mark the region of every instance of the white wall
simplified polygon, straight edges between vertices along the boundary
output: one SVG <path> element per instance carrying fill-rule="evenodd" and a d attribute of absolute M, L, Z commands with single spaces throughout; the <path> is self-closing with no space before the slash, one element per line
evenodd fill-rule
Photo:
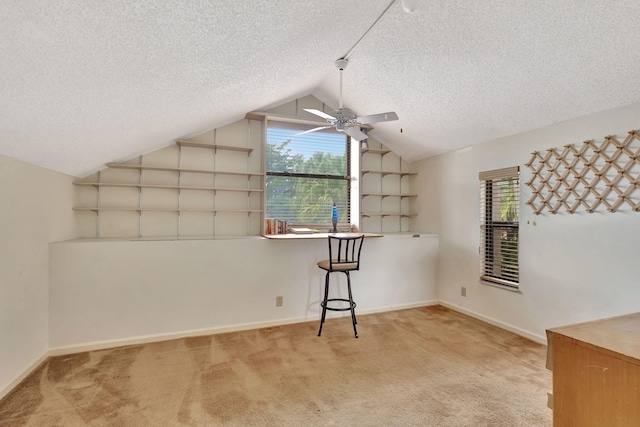
<path fill-rule="evenodd" d="M 51 329 L 50 344 L 55 354 L 86 348 L 95 348 L 187 333 L 202 333 L 319 319 L 319 300 L 324 277 L 316 262 L 327 257 L 327 240 L 277 241 L 257 238 L 175 241 L 74 241 L 51 244 Z M 358 314 L 437 303 L 436 269 L 438 244 L 437 236 L 410 237 L 389 235 L 381 238 L 371 238 L 364 241 L 361 270 L 352 274 L 352 285 Z M 274 307 L 277 294 L 284 297 L 284 307 Z M 338 275 L 331 280 L 339 280 L 344 284 L 344 275 Z"/>
<path fill-rule="evenodd" d="M 417 188 L 420 193 L 417 203 L 420 214 L 416 220 L 416 228 L 440 234 L 439 297 L 442 303 L 503 326 L 544 343 L 546 328 L 640 311 L 640 282 L 637 265 L 640 248 L 640 214 L 625 208 L 622 212 L 610 213 L 601 208 L 591 215 L 582 210 L 571 215 L 562 211 L 554 216 L 546 211 L 537 217 L 525 202 L 531 198 L 531 190 L 523 184 L 531 177 L 531 171 L 523 165 L 528 162 L 533 151 L 559 147 L 569 144 L 581 145 L 584 140 L 592 139 L 599 143 L 607 135 L 617 135 L 622 142 L 629 130 L 640 128 L 640 104 L 559 123 L 540 129 L 474 146 L 472 150 L 455 152 L 418 162 Z M 521 170 L 520 262 L 521 292 L 513 292 L 479 283 L 479 172 L 520 164 Z M 467 287 L 467 297 L 461 297 L 460 286 Z"/>
<path fill-rule="evenodd" d="M 53 241 L 75 238 L 73 216 L 71 208 L 73 198 L 72 177 L 21 162 L 4 156 L 0 156 L 0 397 L 38 360 L 48 351 L 49 257 L 48 244 Z"/>

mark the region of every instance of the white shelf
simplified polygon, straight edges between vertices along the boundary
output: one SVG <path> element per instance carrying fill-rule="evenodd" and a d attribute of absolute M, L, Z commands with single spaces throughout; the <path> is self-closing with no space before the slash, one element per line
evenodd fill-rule
<path fill-rule="evenodd" d="M 226 209 L 214 209 L 192 208 L 128 208 L 106 207 L 74 207 L 73 210 L 80 211 L 92 211 L 96 212 L 103 211 L 138 212 L 220 212 L 243 213 L 260 213 L 263 211 L 261 210 Z"/>
<path fill-rule="evenodd" d="M 414 217 L 418 215 L 416 213 L 406 212 L 362 212 L 361 215 L 363 217 L 376 217 L 378 216 L 383 217 L 388 216 L 409 217 Z"/>
<path fill-rule="evenodd" d="M 361 193 L 361 197 L 366 197 L 370 196 L 386 198 L 384 197 L 399 197 L 403 198 L 408 197 L 417 197 L 417 194 L 410 194 L 390 193 Z"/>
<path fill-rule="evenodd" d="M 417 173 L 413 172 L 394 171 L 384 170 L 361 170 L 362 175 L 364 175 L 368 173 L 385 175 L 391 175 L 410 176 L 417 175 Z"/>
<path fill-rule="evenodd" d="M 112 168 L 128 169 L 147 170 L 160 171 L 179 172 L 192 173 L 215 174 L 226 175 L 249 176 L 264 176 L 264 173 L 239 172 L 235 172 L 215 170 L 190 169 L 186 168 L 163 167 L 159 166 L 131 165 L 129 164 L 107 163 L 106 166 Z"/>
<path fill-rule="evenodd" d="M 218 191 L 248 192 L 262 192 L 265 191 L 261 189 L 241 188 L 227 188 L 213 187 L 191 186 L 158 185 L 152 184 L 138 184 L 116 183 L 79 182 L 74 182 L 74 185 L 83 186 L 110 187 L 147 188 L 181 190 L 195 190 Z"/>
<path fill-rule="evenodd" d="M 362 148 L 361 151 L 361 153 L 366 154 L 364 153 L 377 154 L 384 155 L 390 153 L 391 151 L 392 150 L 384 149 Z"/>
<path fill-rule="evenodd" d="M 203 148 L 217 150 L 237 151 L 241 152 L 250 153 L 253 151 L 253 148 L 246 147 L 232 146 L 216 144 L 212 144 L 196 142 L 181 140 L 177 140 L 176 142 L 179 146 L 186 147 Z"/>

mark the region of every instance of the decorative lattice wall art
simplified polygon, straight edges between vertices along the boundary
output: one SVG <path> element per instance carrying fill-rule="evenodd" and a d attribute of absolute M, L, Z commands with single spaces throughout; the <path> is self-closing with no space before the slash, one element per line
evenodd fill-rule
<path fill-rule="evenodd" d="M 564 208 L 570 215 L 582 208 L 589 213 L 594 213 L 599 207 L 613 213 L 627 205 L 635 212 L 640 212 L 640 135 L 635 131 L 630 131 L 624 142 L 618 142 L 614 136 L 606 136 L 602 142 L 586 141 L 581 146 L 567 145 L 562 149 L 557 148 L 547 149 L 546 154 L 536 151 L 526 165 L 532 172 L 532 177 L 525 183 L 532 191 L 532 196 L 527 203 L 537 215 L 546 209 L 554 215 Z"/>

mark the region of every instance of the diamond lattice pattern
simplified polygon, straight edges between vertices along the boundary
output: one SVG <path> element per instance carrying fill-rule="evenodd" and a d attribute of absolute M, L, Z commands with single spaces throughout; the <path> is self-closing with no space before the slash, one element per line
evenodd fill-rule
<path fill-rule="evenodd" d="M 610 212 L 615 212 L 628 204 L 633 211 L 640 212 L 640 137 L 636 131 L 630 131 L 624 142 L 618 142 L 614 136 L 606 136 L 602 142 L 585 141 L 580 148 L 570 144 L 561 149 L 557 148 L 548 149 L 545 153 L 535 151 L 526 166 L 532 171 L 532 177 L 525 183 L 532 191 L 532 197 L 526 202 L 537 216 L 546 209 L 554 215 L 564 208 L 570 215 L 582 208 L 589 213 L 595 212 L 598 208 L 605 209 Z"/>

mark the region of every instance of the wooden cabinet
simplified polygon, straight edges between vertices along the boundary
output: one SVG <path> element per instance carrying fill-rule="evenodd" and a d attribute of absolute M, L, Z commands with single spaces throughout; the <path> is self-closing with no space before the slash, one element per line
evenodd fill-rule
<path fill-rule="evenodd" d="M 574 426 L 579 427 L 640 427 L 640 313 L 622 316 L 551 329 L 547 331 L 548 345 L 547 367 L 553 371 L 553 413 L 554 427 Z"/>

